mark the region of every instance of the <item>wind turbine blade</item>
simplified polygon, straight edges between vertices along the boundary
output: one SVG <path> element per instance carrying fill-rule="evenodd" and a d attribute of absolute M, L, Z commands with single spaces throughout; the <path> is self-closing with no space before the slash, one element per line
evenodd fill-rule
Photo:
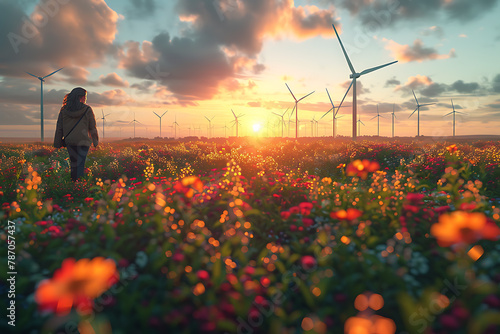
<path fill-rule="evenodd" d="M 383 65 L 378 66 L 364 70 L 359 74 L 362 75 L 363 75 L 374 71 L 390 65 L 399 62 L 397 61 L 392 61 L 394 62 L 387 63 Z"/>
<path fill-rule="evenodd" d="M 281 117 L 283 116 L 274 112 L 271 112 L 274 114 L 279 117 Z"/>
<path fill-rule="evenodd" d="M 330 100 L 331 104 L 333 108 L 334 110 L 335 108 L 334 104 L 330 96 L 328 89 L 326 87 L 326 91 Z"/>
<path fill-rule="evenodd" d="M 453 105 L 453 101 L 451 98 L 451 100 L 453 111 L 455 111 L 454 104 Z"/>
<path fill-rule="evenodd" d="M 211 121 L 208 117 L 204 116 L 207 120 L 208 121 L 210 122 Z"/>
<path fill-rule="evenodd" d="M 165 111 L 162 115 L 161 117 L 162 117 L 169 111 Z"/>
<path fill-rule="evenodd" d="M 344 96 L 340 103 L 338 109 L 337 107 L 337 112 L 335 114 L 336 116 L 341 107 L 346 97 L 354 82 L 354 79 L 353 79 Z"/>
<path fill-rule="evenodd" d="M 310 93 L 305 96 L 304 96 L 297 101 L 298 102 L 304 99 L 314 93 L 316 91 L 314 91 Z"/>
<path fill-rule="evenodd" d="M 455 112 L 451 112 L 447 114 L 442 117 L 445 117 L 449 115 L 454 113 Z"/>
<path fill-rule="evenodd" d="M 339 41 L 341 47 L 344 54 L 349 67 L 352 73 L 353 74 L 357 73 L 356 72 L 349 58 L 341 40 L 335 27 L 333 23 L 332 26 L 334 30 Z"/>
<path fill-rule="evenodd" d="M 408 118 L 409 118 L 417 111 L 418 107 L 417 107 Z"/>
<path fill-rule="evenodd" d="M 157 113 L 153 111 L 154 114 L 160 118 L 161 118 Z"/>
<path fill-rule="evenodd" d="M 287 84 L 285 82 L 285 84 L 293 97 L 296 102 L 297 102 L 297 100 L 293 93 Z"/>
<path fill-rule="evenodd" d="M 233 110 L 231 109 L 232 112 L 235 118 L 237 118 Z"/>
<path fill-rule="evenodd" d="M 41 78 L 44 79 L 54 74 L 63 69 L 64 68 L 61 68 L 57 70 Z"/>
<path fill-rule="evenodd" d="M 413 90 L 412 91 L 412 92 L 417 103 L 418 106 L 418 99 L 417 99 L 415 94 Z"/>
<path fill-rule="evenodd" d="M 432 105 L 436 103 L 426 103 L 428 104 L 424 104 L 420 105 L 420 107 L 425 106 Z"/>
<path fill-rule="evenodd" d="M 360 123 L 365 126 L 367 126 L 361 121 L 360 119 Z"/>
<path fill-rule="evenodd" d="M 330 108 L 320 119 L 320 120 L 325 117 L 328 113 L 334 109 L 335 108 Z"/>
<path fill-rule="evenodd" d="M 28 72 L 25 72 L 28 74 L 38 79 L 39 79 L 39 77 L 35 75 Z"/>
<path fill-rule="evenodd" d="M 344 117 L 344 115 L 339 115 L 341 116 L 335 117 L 336 119 Z"/>
<path fill-rule="evenodd" d="M 378 117 L 379 116 L 375 116 L 371 119 L 369 120 L 372 120 Z"/>
<path fill-rule="evenodd" d="M 281 114 L 281 117 L 285 117 L 283 116 L 288 112 L 289 108 L 287 108 L 285 112 L 284 112 L 282 116 Z"/>

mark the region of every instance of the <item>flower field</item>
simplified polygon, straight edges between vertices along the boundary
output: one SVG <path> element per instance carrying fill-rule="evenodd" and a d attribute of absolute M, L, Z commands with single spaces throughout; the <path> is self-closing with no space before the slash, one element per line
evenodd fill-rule
<path fill-rule="evenodd" d="M 344 333 L 500 333 L 500 143 L 481 141 L 465 143 L 409 141 L 298 141 L 253 139 L 124 143 L 105 144 L 88 153 L 85 178 L 75 183 L 70 181 L 68 152 L 41 145 L 0 145 L 1 250 L 5 260 L 11 235 L 15 237 L 16 289 L 16 328 L 2 321 L 0 332 L 39 333 Z M 1 270 L 2 305 L 8 305 L 7 270 Z"/>

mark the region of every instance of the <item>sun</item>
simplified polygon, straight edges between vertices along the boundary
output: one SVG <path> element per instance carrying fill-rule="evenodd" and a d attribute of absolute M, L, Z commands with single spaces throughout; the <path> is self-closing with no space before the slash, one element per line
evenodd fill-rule
<path fill-rule="evenodd" d="M 261 129 L 261 125 L 257 123 L 253 125 L 253 131 L 255 132 L 259 132 Z"/>

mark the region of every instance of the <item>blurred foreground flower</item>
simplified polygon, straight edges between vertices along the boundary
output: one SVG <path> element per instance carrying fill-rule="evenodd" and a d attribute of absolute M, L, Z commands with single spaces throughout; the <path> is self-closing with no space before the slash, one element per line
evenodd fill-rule
<path fill-rule="evenodd" d="M 94 300 L 118 281 L 119 275 L 114 261 L 110 259 L 105 259 L 101 257 L 97 257 L 91 260 L 87 259 L 83 259 L 76 261 L 71 258 L 64 260 L 60 269 L 56 270 L 52 278 L 42 281 L 38 286 L 35 293 L 35 299 L 41 310 L 52 311 L 60 315 L 68 314 L 73 306 L 78 308 L 78 310 L 83 312 L 90 311 Z"/>
<path fill-rule="evenodd" d="M 449 214 L 444 214 L 439 217 L 439 222 L 431 226 L 431 234 L 436 237 L 438 244 L 443 247 L 447 247 L 456 244 L 464 243 L 469 244 L 474 243 L 482 239 L 495 240 L 500 236 L 500 229 L 493 221 L 488 221 L 486 216 L 482 213 L 473 213 L 461 211 L 456 211 Z"/>
<path fill-rule="evenodd" d="M 347 166 L 346 170 L 346 174 L 349 176 L 357 176 L 363 179 L 367 178 L 369 172 L 373 172 L 378 170 L 380 167 L 379 163 L 375 161 L 370 161 L 366 159 L 362 160 L 356 160 L 352 162 Z"/>
<path fill-rule="evenodd" d="M 357 209 L 351 208 L 346 209 L 348 210 L 340 210 L 335 212 L 331 212 L 330 215 L 331 218 L 342 220 L 354 220 L 362 216 L 363 212 Z"/>
<path fill-rule="evenodd" d="M 458 147 L 454 144 L 451 145 L 446 147 L 447 151 L 451 154 L 452 154 L 458 150 Z"/>
<path fill-rule="evenodd" d="M 202 192 L 203 188 L 203 184 L 201 180 L 199 178 L 195 176 L 188 176 L 179 181 L 174 185 L 174 189 L 178 192 L 183 194 L 188 198 L 194 197 L 193 196 L 195 191 L 200 192 Z"/>

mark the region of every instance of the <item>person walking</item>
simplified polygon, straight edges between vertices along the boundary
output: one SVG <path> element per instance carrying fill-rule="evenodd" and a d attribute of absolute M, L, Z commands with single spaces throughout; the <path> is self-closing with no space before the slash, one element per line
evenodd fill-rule
<path fill-rule="evenodd" d="M 91 145 L 98 146 L 99 140 L 95 117 L 94 113 L 91 107 L 86 104 L 87 96 L 87 91 L 81 87 L 77 87 L 64 97 L 63 103 L 59 113 L 54 140 L 54 148 L 66 147 L 70 158 L 71 174 L 71 179 L 75 181 L 84 175 L 84 168 L 87 155 Z"/>

